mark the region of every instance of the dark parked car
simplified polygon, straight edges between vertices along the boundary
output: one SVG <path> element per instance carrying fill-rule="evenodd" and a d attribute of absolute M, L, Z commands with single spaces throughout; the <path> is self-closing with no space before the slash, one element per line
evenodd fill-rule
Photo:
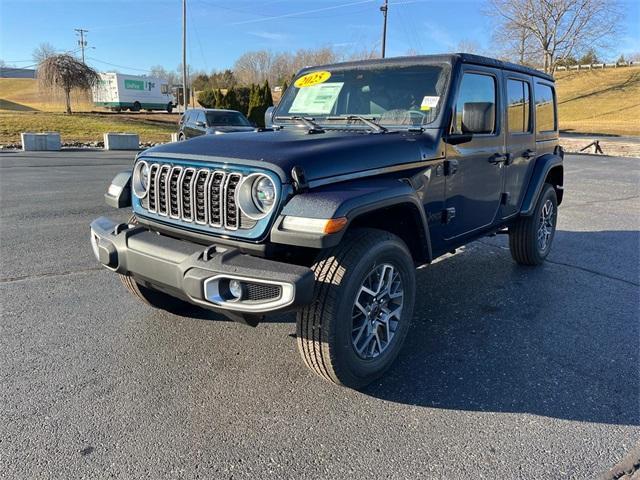
<path fill-rule="evenodd" d="M 536 70 L 475 55 L 457 54 L 354 62 L 303 69 L 272 114 L 273 128 L 231 135 L 205 136 L 190 141 L 156 146 L 137 155 L 131 172 L 120 173 L 106 192 L 107 204 L 134 209 L 127 224 L 101 217 L 91 224 L 91 239 L 95 255 L 104 266 L 117 273 L 131 294 L 154 307 L 175 310 L 191 303 L 215 310 L 253 326 L 265 315 L 288 310 L 297 311 L 297 343 L 305 364 L 320 376 L 338 384 L 359 388 L 381 375 L 395 359 L 410 328 L 416 295 L 429 296 L 428 290 L 417 292 L 415 268 L 482 236 L 507 233 L 513 260 L 522 265 L 540 265 L 547 257 L 554 238 L 559 204 L 563 197 L 563 152 L 558 143 L 558 122 L 553 78 Z M 451 292 L 452 298 L 465 292 Z"/>
<path fill-rule="evenodd" d="M 178 136 L 179 140 L 184 140 L 206 134 L 215 134 L 252 131 L 255 127 L 251 123 L 242 113 L 234 110 L 212 109 L 192 109 L 187 111 L 181 118 L 179 124 L 180 126 Z"/>

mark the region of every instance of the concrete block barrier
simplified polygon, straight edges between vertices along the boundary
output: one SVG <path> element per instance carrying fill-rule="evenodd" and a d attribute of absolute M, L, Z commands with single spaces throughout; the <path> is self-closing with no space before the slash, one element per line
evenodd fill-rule
<path fill-rule="evenodd" d="M 171 133 L 171 142 L 177 142 L 178 140 L 178 135 L 180 134 L 176 133 Z"/>
<path fill-rule="evenodd" d="M 139 150 L 139 137 L 137 134 L 123 133 L 104 133 L 104 150 Z"/>
<path fill-rule="evenodd" d="M 61 141 L 60 134 L 56 132 L 33 133 L 29 132 L 22 132 L 21 135 L 22 151 L 59 151 L 61 148 Z"/>

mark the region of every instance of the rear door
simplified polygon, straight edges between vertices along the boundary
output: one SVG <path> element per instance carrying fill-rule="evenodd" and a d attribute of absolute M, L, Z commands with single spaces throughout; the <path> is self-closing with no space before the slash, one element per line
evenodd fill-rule
<path fill-rule="evenodd" d="M 463 65 L 455 99 L 452 134 L 463 135 L 469 132 L 463 121 L 464 109 L 470 110 L 483 106 L 485 112 L 493 112 L 493 125 L 490 131 L 473 134 L 470 141 L 457 145 L 447 145 L 447 159 L 445 171 L 446 176 L 445 231 L 446 240 L 453 240 L 493 224 L 499 211 L 503 182 L 503 165 L 505 158 L 501 89 L 501 71 L 492 68 L 472 65 Z"/>
<path fill-rule="evenodd" d="M 506 101 L 506 145 L 508 157 L 504 170 L 505 177 L 504 196 L 504 204 L 502 210 L 502 219 L 517 214 L 536 158 L 536 149 L 532 110 L 533 88 L 531 76 L 505 71 L 504 76 L 504 93 Z"/>

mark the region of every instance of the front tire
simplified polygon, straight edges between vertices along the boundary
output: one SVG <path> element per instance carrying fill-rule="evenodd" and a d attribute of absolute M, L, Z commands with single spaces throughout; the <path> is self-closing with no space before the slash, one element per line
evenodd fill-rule
<path fill-rule="evenodd" d="M 540 265 L 544 262 L 550 251 L 555 234 L 557 219 L 557 195 L 552 185 L 545 183 L 537 203 L 533 215 L 519 218 L 515 224 L 509 228 L 509 244 L 512 257 L 518 264 L 532 266 Z"/>
<path fill-rule="evenodd" d="M 130 110 L 133 112 L 139 112 L 141 109 L 141 104 L 137 101 L 136 100 L 133 104 L 132 108 Z"/>
<path fill-rule="evenodd" d="M 415 268 L 408 248 L 400 238 L 388 232 L 371 229 L 358 229 L 347 233 L 339 245 L 321 253 L 313 267 L 316 278 L 316 283 L 313 302 L 297 314 L 297 342 L 300 353 L 307 366 L 318 375 L 336 384 L 354 388 L 361 388 L 383 375 L 396 358 L 403 344 L 410 326 L 415 299 Z"/>

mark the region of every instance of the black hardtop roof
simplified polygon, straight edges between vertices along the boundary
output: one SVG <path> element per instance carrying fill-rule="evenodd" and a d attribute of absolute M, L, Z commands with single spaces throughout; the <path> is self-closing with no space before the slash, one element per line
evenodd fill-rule
<path fill-rule="evenodd" d="M 423 55 L 417 56 L 391 57 L 391 58 L 354 61 L 309 67 L 304 68 L 298 73 L 325 68 L 351 68 L 379 66 L 404 66 L 437 63 L 445 63 L 454 64 L 459 62 L 478 65 L 482 65 L 532 75 L 553 82 L 554 78 L 550 75 L 538 70 L 525 66 L 478 55 L 466 53 L 453 53 L 451 54 Z"/>

